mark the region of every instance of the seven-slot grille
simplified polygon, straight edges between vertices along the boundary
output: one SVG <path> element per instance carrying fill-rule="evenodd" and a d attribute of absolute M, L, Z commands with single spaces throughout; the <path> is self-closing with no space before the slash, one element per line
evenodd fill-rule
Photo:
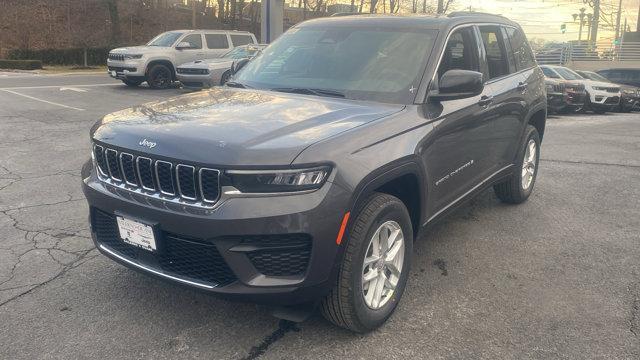
<path fill-rule="evenodd" d="M 100 178 L 120 187 L 141 190 L 145 193 L 161 194 L 165 197 L 185 200 L 198 203 L 207 206 L 212 206 L 219 198 L 219 170 L 201 167 L 201 168 L 186 164 L 176 164 L 166 161 L 154 159 L 108 148 L 95 144 L 93 150 Z"/>
<path fill-rule="evenodd" d="M 108 57 L 111 60 L 121 61 L 124 61 L 125 56 L 124 54 L 110 53 L 109 52 Z"/>

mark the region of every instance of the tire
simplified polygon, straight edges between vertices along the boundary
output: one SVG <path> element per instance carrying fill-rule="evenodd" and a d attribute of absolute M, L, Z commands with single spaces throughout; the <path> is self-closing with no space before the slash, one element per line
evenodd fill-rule
<path fill-rule="evenodd" d="M 231 71 L 229 70 L 222 74 L 220 82 L 221 87 L 223 85 L 230 79 L 231 75 Z"/>
<path fill-rule="evenodd" d="M 413 233 L 410 217 L 406 207 L 398 198 L 386 194 L 376 193 L 365 201 L 358 214 L 351 223 L 348 238 L 343 240 L 345 249 L 337 280 L 329 294 L 321 302 L 320 309 L 325 318 L 336 325 L 355 332 L 364 333 L 379 327 L 389 318 L 399 303 L 405 288 L 410 268 L 413 240 Z M 397 249 L 394 266 L 381 265 L 383 261 L 379 260 L 365 266 L 364 262 L 365 258 L 372 259 L 376 257 L 374 250 L 374 234 L 389 234 L 389 228 L 402 230 L 398 234 L 403 236 L 403 241 L 394 243 L 389 249 Z M 387 296 L 376 297 L 375 286 L 381 278 L 381 273 L 388 278 L 389 283 L 383 280 L 382 293 Z M 365 283 L 363 277 L 365 270 L 374 276 L 373 280 Z M 385 285 L 392 283 L 396 281 L 395 290 L 386 289 Z M 400 271 L 398 276 L 391 270 L 395 267 Z M 383 252 L 390 256 L 393 252 Z"/>
<path fill-rule="evenodd" d="M 171 69 L 165 65 L 161 64 L 156 64 L 151 67 L 148 72 L 147 81 L 150 88 L 155 89 L 165 89 L 169 87 L 173 82 L 173 75 Z"/>
<path fill-rule="evenodd" d="M 123 79 L 122 82 L 126 85 L 130 87 L 138 87 L 142 82 L 143 81 L 139 81 L 133 80 Z"/>
<path fill-rule="evenodd" d="M 534 187 L 538 169 L 540 150 L 540 137 L 535 127 L 527 124 L 525 140 L 520 149 L 516 170 L 509 178 L 502 182 L 494 185 L 494 190 L 498 198 L 505 203 L 517 204 L 522 203 L 528 199 Z M 526 158 L 532 142 L 536 145 L 534 149 L 535 159 Z M 526 167 L 529 175 L 525 176 L 525 159 L 526 161 Z M 530 175 L 530 181 L 528 180 Z"/>

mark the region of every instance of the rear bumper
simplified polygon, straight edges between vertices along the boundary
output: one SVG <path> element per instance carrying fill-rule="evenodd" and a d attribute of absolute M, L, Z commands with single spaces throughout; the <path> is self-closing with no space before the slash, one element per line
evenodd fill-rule
<path fill-rule="evenodd" d="M 89 203 L 92 234 L 96 247 L 106 256 L 130 268 L 164 280 L 235 299 L 267 304 L 290 305 L 313 301 L 327 294 L 335 278 L 343 249 L 336 245 L 335 239 L 350 195 L 339 186 L 328 182 L 320 189 L 309 194 L 266 198 L 242 198 L 228 199 L 213 210 L 208 210 L 168 205 L 164 208 L 149 204 L 135 197 L 124 194 L 122 189 L 112 189 L 93 174 L 83 179 L 83 190 Z M 286 240 L 290 234 L 305 234 L 310 240 L 310 253 L 304 271 L 291 275 L 264 274 L 264 266 L 257 263 L 251 252 L 268 250 L 267 242 L 261 244 L 259 239 L 271 237 Z M 178 244 L 172 242 L 176 236 L 203 248 L 212 247 L 230 271 L 230 276 L 224 282 L 206 281 L 171 268 L 168 254 L 171 246 Z M 135 254 L 106 240 L 96 221 L 96 212 L 112 216 L 116 214 L 138 220 L 155 226 L 159 252 L 153 254 L 145 250 L 134 248 Z M 267 260 L 276 267 L 282 254 L 276 252 Z M 282 266 L 291 266 L 291 261 L 300 261 L 299 257 L 293 260 L 289 258 Z M 249 248 L 244 241 L 248 238 L 256 239 Z"/>

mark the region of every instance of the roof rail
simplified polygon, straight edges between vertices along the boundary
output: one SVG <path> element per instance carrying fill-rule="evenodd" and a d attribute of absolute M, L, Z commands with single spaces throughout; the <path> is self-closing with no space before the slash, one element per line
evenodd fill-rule
<path fill-rule="evenodd" d="M 483 12 L 469 11 L 456 11 L 448 14 L 447 16 L 451 18 L 455 17 L 470 16 L 489 16 L 498 17 L 506 19 L 508 19 L 504 16 L 499 14 L 495 14 Z"/>

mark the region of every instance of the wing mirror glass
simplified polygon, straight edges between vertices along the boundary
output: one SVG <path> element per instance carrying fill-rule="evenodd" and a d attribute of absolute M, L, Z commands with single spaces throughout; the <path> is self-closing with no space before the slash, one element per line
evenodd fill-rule
<path fill-rule="evenodd" d="M 449 70 L 444 73 L 438 82 L 438 90 L 430 94 L 429 98 L 435 101 L 443 101 L 467 98 L 476 96 L 481 94 L 484 88 L 483 74 L 475 71 L 454 69 L 455 70 Z"/>

